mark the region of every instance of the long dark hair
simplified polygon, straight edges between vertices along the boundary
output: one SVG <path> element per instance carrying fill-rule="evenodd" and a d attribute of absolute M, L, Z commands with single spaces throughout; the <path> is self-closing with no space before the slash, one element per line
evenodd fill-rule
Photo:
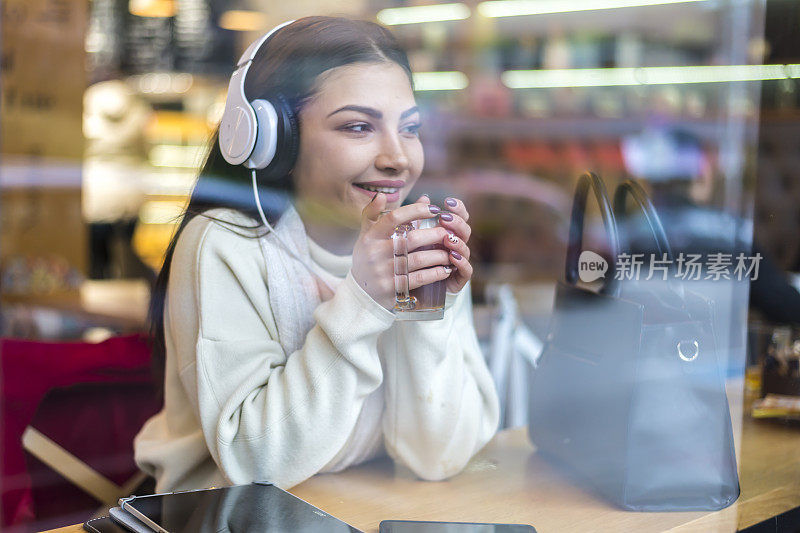
<path fill-rule="evenodd" d="M 411 71 L 406 54 L 394 37 L 386 28 L 372 22 L 336 17 L 313 16 L 302 18 L 276 32 L 256 55 L 245 79 L 245 94 L 249 100 L 279 95 L 286 99 L 297 115 L 308 100 L 316 93 L 320 74 L 336 67 L 362 62 L 394 62 L 405 70 L 411 83 Z M 237 210 L 257 220 L 257 213 L 251 187 L 251 171 L 241 165 L 234 166 L 227 163 L 221 155 L 217 141 L 219 132 L 218 127 L 210 140 L 208 151 L 189 201 L 165 254 L 163 265 L 154 285 L 150 303 L 148 320 L 150 328 L 154 367 L 159 378 L 163 377 L 164 362 L 166 355 L 164 328 L 164 307 L 172 260 L 177 242 L 183 230 L 196 215 L 208 216 L 205 211 L 219 207 Z M 271 180 L 259 179 L 259 193 L 268 221 L 273 225 L 284 210 L 286 200 L 294 195 L 294 184 L 288 174 Z M 255 222 L 251 228 L 260 228 L 263 224 Z M 262 178 L 263 171 L 257 171 L 257 177 Z"/>

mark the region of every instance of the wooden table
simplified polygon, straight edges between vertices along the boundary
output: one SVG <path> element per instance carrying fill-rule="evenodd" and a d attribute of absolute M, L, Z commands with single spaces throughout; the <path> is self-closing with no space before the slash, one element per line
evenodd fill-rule
<path fill-rule="evenodd" d="M 640 513 L 621 511 L 579 487 L 535 453 L 523 428 L 502 431 L 473 459 L 462 473 L 447 481 L 429 482 L 417 480 L 406 468 L 396 466 L 388 459 L 377 460 L 339 473 L 318 475 L 292 489 L 292 493 L 364 531 L 375 532 L 381 520 L 388 519 L 530 523 L 541 533 L 572 531 L 669 531 L 692 532 L 733 531 L 754 524 L 800 505 L 800 427 L 784 425 L 778 422 L 753 420 L 745 414 L 742 434 L 740 477 L 742 494 L 734 505 L 720 512 Z M 82 530 L 80 525 L 53 530 L 59 533 L 77 533 Z"/>

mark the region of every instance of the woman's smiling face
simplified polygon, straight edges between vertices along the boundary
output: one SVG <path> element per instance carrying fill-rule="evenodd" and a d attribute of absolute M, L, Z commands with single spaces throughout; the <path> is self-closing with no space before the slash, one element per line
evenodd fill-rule
<path fill-rule="evenodd" d="M 298 158 L 292 173 L 298 201 L 306 205 L 331 210 L 343 217 L 341 221 L 349 226 L 360 219 L 361 212 L 379 189 L 387 195 L 387 210 L 399 207 L 421 174 L 424 156 L 418 133 L 420 117 L 406 71 L 394 62 L 357 63 L 331 69 L 321 76 L 316 94 L 300 111 L 300 144 Z"/>

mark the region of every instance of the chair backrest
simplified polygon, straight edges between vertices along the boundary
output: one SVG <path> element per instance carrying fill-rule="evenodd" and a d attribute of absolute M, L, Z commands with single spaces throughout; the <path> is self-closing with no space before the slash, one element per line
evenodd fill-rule
<path fill-rule="evenodd" d="M 543 346 L 542 342 L 524 322 L 510 284 L 502 284 L 498 286 L 490 286 L 488 292 L 496 302 L 495 318 L 492 322 L 490 337 L 486 355 L 487 364 L 495 384 L 500 404 L 500 418 L 499 429 L 526 426 L 528 418 L 529 367 L 535 367 Z"/>
<path fill-rule="evenodd" d="M 23 434 L 28 444 L 50 441 L 116 484 L 124 482 L 123 478 L 128 474 L 122 464 L 132 465 L 132 437 L 144 421 L 161 406 L 150 368 L 150 351 L 144 337 L 139 334 L 112 338 L 100 343 L 54 343 L 0 338 L 0 417 L 3 421 L 2 462 L 0 469 L 1 529 L 28 523 L 58 510 L 53 501 L 61 497 L 68 501 L 71 483 L 65 481 L 55 493 L 51 473 L 47 474 L 43 463 L 24 453 Z M 104 464 L 103 455 L 116 458 Z"/>

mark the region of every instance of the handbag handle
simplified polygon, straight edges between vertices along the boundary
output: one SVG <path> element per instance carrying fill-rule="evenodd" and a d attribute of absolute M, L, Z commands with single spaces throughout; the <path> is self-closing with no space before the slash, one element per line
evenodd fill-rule
<path fill-rule="evenodd" d="M 619 241 L 617 228 L 614 215 L 604 182 L 593 172 L 586 172 L 580 176 L 574 195 L 570 226 L 565 268 L 565 278 L 568 283 L 575 285 L 578 279 L 578 264 L 582 246 L 587 197 L 591 189 L 598 203 L 612 254 L 606 281 L 600 291 L 604 294 L 615 294 L 619 292 L 619 284 L 612 282 L 616 271 L 616 259 L 619 254 Z"/>
<path fill-rule="evenodd" d="M 623 220 L 626 216 L 626 201 L 628 196 L 632 197 L 643 214 L 649 226 L 659 253 L 662 258 L 666 255 L 666 259 L 670 265 L 674 264 L 674 257 L 665 230 L 648 194 L 638 182 L 632 179 L 626 179 L 615 190 L 613 202 L 613 209 L 616 219 Z M 683 307 L 684 291 L 683 285 L 668 276 L 667 285 L 678 298 L 674 304 Z M 626 240 L 625 247 L 628 250 L 628 243 L 623 231 L 622 238 Z"/>
<path fill-rule="evenodd" d="M 631 179 L 625 179 L 617 188 L 614 194 L 613 205 L 613 209 L 616 219 L 621 220 L 626 217 L 626 200 L 628 196 L 632 197 L 638 205 L 644 216 L 651 230 L 653 236 L 655 240 L 658 251 L 662 256 L 666 253 L 668 261 L 673 262 L 674 258 L 664 229 L 660 219 L 648 195 L 639 183 Z"/>

